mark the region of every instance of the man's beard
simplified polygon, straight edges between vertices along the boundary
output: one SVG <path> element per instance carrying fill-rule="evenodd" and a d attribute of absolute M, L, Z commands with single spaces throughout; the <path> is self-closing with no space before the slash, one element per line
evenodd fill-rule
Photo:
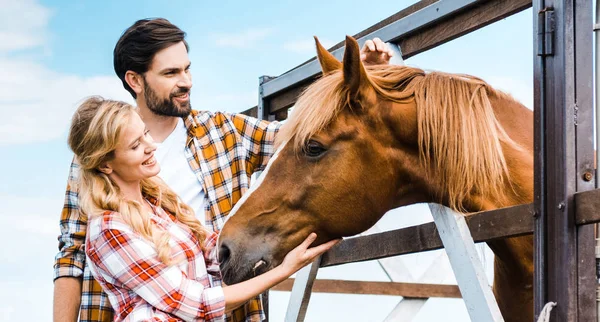
<path fill-rule="evenodd" d="M 187 102 L 180 104 L 176 104 L 174 100 L 174 96 L 179 96 L 190 92 L 190 88 L 178 88 L 178 90 L 170 94 L 168 99 L 160 99 L 145 80 L 144 85 L 144 97 L 148 108 L 157 115 L 175 117 L 187 117 L 191 111 L 191 105 L 189 97 Z"/>

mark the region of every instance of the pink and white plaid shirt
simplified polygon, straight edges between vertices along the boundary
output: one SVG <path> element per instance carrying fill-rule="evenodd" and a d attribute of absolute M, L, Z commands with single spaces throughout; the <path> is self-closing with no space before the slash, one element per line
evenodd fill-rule
<path fill-rule="evenodd" d="M 115 312 L 115 321 L 224 321 L 225 301 L 222 286 L 211 286 L 208 274 L 215 279 L 221 279 L 216 253 L 217 233 L 210 234 L 205 242 L 205 251 L 203 252 L 198 241 L 189 228 L 177 222 L 174 216 L 167 213 L 160 207 L 153 206 L 154 211 L 150 218 L 157 226 L 169 232 L 171 236 L 170 243 L 174 265 L 166 265 L 159 259 L 153 243 L 133 231 L 131 227 L 124 222 L 120 214 L 108 211 L 101 216 L 88 221 L 86 248 L 87 261 L 94 276 L 104 289 Z"/>

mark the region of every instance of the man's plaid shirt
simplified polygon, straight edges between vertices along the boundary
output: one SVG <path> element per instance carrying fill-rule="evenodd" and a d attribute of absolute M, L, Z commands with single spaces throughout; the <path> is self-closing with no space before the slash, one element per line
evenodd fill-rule
<path fill-rule="evenodd" d="M 193 111 L 185 120 L 185 125 L 188 131 L 188 139 L 186 145 L 186 153 L 190 166 L 203 185 L 205 196 L 206 226 L 214 231 L 220 231 L 230 211 L 248 189 L 251 175 L 265 167 L 273 153 L 274 138 L 281 124 L 275 122 L 271 123 L 242 115 Z M 86 233 L 87 219 L 79 213 L 77 192 L 71 188 L 78 175 L 78 165 L 74 162 L 71 166 L 60 223 L 61 233 L 59 237 L 59 252 L 56 257 L 54 268 L 54 278 L 67 277 L 83 277 L 80 317 L 80 322 L 91 321 L 112 321 L 113 313 L 107 298 L 100 286 L 93 278 L 85 260 L 84 242 Z M 234 311 L 227 319 L 233 321 L 261 321 L 264 317 L 261 300 L 258 298 L 247 303 L 244 307 Z"/>

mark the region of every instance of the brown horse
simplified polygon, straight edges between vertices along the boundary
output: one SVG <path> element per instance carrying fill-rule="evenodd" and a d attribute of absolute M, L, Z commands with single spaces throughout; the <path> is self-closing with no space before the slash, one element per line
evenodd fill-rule
<path fill-rule="evenodd" d="M 285 254 L 298 244 L 312 231 L 318 234 L 316 245 L 335 238 L 355 235 L 371 227 L 390 209 L 420 202 L 436 202 L 466 213 L 489 210 L 533 201 L 533 113 L 508 95 L 494 89 L 482 80 L 471 76 L 434 72 L 426 73 L 420 69 L 402 66 L 376 66 L 365 68 L 360 61 L 358 43 L 348 36 L 343 62 L 339 62 L 317 42 L 318 56 L 324 75 L 301 95 L 291 116 L 278 135 L 278 149 L 259 181 L 236 206 L 221 232 L 219 243 L 222 272 L 226 283 L 235 283 L 279 265 Z M 531 236 L 492 241 L 489 245 L 495 253 L 494 291 L 505 321 L 533 321 L 533 244 Z"/>

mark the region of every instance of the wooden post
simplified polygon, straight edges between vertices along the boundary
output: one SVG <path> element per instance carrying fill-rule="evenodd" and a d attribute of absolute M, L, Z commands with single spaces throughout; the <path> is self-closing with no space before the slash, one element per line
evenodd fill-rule
<path fill-rule="evenodd" d="M 455 212 L 441 205 L 431 203 L 429 206 L 440 236 L 454 272 L 460 290 L 472 322 L 495 322 L 504 321 L 490 286 L 489 285 L 482 265 L 477 253 L 474 242 L 466 222 L 464 215 Z"/>
<path fill-rule="evenodd" d="M 292 290 L 285 318 L 285 322 L 303 322 L 306 314 L 311 295 L 313 283 L 316 278 L 322 257 L 318 257 L 314 262 L 297 272 L 295 281 Z"/>

